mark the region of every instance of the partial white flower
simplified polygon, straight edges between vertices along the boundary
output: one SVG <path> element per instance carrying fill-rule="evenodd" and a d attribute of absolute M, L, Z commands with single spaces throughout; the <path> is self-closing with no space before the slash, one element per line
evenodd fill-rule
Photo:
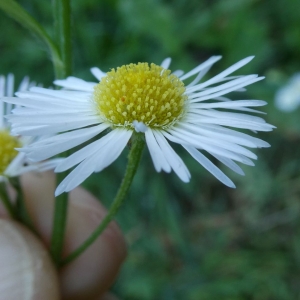
<path fill-rule="evenodd" d="M 160 66 L 146 63 L 129 64 L 105 73 L 96 68 L 90 70 L 100 83 L 88 82 L 71 76 L 64 80 L 55 80 L 55 84 L 65 89 L 53 90 L 35 87 L 28 92 L 17 92 L 18 98 L 7 98 L 6 102 L 23 106 L 14 110 L 9 119 L 12 123 L 13 134 L 36 135 L 58 134 L 34 143 L 22 149 L 32 161 L 40 161 L 82 144 L 93 138 L 97 138 L 62 161 L 56 168 L 55 172 L 62 172 L 75 167 L 56 189 L 56 195 L 72 190 L 94 172 L 99 172 L 116 160 L 126 146 L 134 131 L 143 133 L 156 171 L 175 172 L 183 182 L 188 182 L 191 176 L 186 166 L 170 145 L 170 141 L 183 146 L 195 160 L 227 186 L 235 187 L 231 180 L 202 153 L 208 153 L 237 173 L 243 175 L 243 171 L 236 162 L 252 165 L 257 156 L 246 148 L 270 147 L 268 143 L 244 133 L 229 128 L 246 129 L 253 131 L 270 131 L 275 127 L 266 123 L 262 118 L 243 113 L 248 112 L 252 113 L 257 112 L 253 107 L 263 106 L 267 102 L 259 100 L 238 100 L 232 101 L 224 95 L 234 91 L 243 91 L 244 87 L 263 79 L 257 75 L 237 76 L 228 76 L 249 62 L 253 57 L 245 58 L 224 71 L 208 80 L 200 82 L 211 66 L 222 57 L 214 56 L 187 73 L 179 70 L 172 73 L 168 70 L 171 60 L 166 58 Z"/>
<path fill-rule="evenodd" d="M 0 181 L 6 180 L 6 178 L 20 175 L 26 172 L 34 170 L 43 171 L 55 168 L 58 162 L 61 162 L 61 159 L 55 159 L 47 162 L 37 163 L 31 163 L 23 152 L 19 153 L 16 149 L 29 144 L 33 139 L 32 137 L 18 136 L 12 136 L 10 132 L 10 127 L 6 120 L 5 115 L 10 114 L 12 109 L 12 104 L 3 102 L 3 97 L 7 96 L 12 97 L 14 93 L 14 76 L 10 74 L 6 77 L 1 75 L 0 78 Z M 22 81 L 18 89 L 20 92 L 28 90 L 35 83 L 30 83 L 29 78 L 25 77 Z"/>
<path fill-rule="evenodd" d="M 290 79 L 287 84 L 278 90 L 275 96 L 275 104 L 278 109 L 285 112 L 291 112 L 297 109 L 300 105 L 300 73 L 295 73 Z"/>

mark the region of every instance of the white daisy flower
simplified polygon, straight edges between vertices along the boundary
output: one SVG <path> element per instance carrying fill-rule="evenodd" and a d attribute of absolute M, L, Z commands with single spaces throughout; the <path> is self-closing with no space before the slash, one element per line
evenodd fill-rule
<path fill-rule="evenodd" d="M 0 77 L 0 181 L 5 181 L 9 177 L 17 176 L 29 171 L 35 170 L 42 171 L 55 168 L 58 162 L 61 162 L 61 159 L 57 159 L 46 162 L 32 164 L 26 157 L 25 153 L 20 153 L 15 149 L 29 144 L 33 137 L 12 136 L 10 132 L 10 127 L 6 120 L 5 115 L 11 113 L 12 108 L 12 104 L 8 103 L 4 103 L 2 97 L 9 96 L 7 97 L 12 97 L 14 93 L 14 78 L 13 74 L 10 74 L 6 77 L 2 75 Z M 30 83 L 29 78 L 25 77 L 22 81 L 17 91 L 26 91 L 29 87 L 34 85 L 34 83 Z"/>
<path fill-rule="evenodd" d="M 278 109 L 285 112 L 291 112 L 297 109 L 300 105 L 300 73 L 295 73 L 290 79 L 286 85 L 279 89 L 275 96 L 275 104 Z"/>
<path fill-rule="evenodd" d="M 202 153 L 207 152 L 238 174 L 245 174 L 235 161 L 249 165 L 254 165 L 252 160 L 258 157 L 246 148 L 270 147 L 268 143 L 239 131 L 228 128 L 248 129 L 252 131 L 270 131 L 275 127 L 268 124 L 260 117 L 249 115 L 242 112 L 258 112 L 250 107 L 264 106 L 266 102 L 259 100 L 237 100 L 233 101 L 223 96 L 234 91 L 242 91 L 244 87 L 264 78 L 253 75 L 229 77 L 229 75 L 249 62 L 253 57 L 245 58 L 211 79 L 200 83 L 203 77 L 220 56 L 214 56 L 187 73 L 179 70 L 172 73 L 168 69 L 171 61 L 168 57 L 160 66 L 154 64 L 142 63 L 125 65 L 105 73 L 96 67 L 90 70 L 100 83 L 88 82 L 71 76 L 64 80 L 55 80 L 55 84 L 65 89 L 53 90 L 35 87 L 28 92 L 17 92 L 18 98 L 9 98 L 5 101 L 24 107 L 14 110 L 9 119 L 13 123 L 12 130 L 14 134 L 33 135 L 58 134 L 52 137 L 33 143 L 23 149 L 31 160 L 40 161 L 82 144 L 93 138 L 94 140 L 62 161 L 56 168 L 55 172 L 62 172 L 75 167 L 56 189 L 56 195 L 72 190 L 94 172 L 100 172 L 118 158 L 130 139 L 134 131 L 143 133 L 156 171 L 175 172 L 183 182 L 188 182 L 191 176 L 185 164 L 168 142 L 176 143 L 183 146 L 192 157 L 224 184 L 230 187 L 235 187 L 233 182 Z M 189 84 L 183 83 L 189 79 Z"/>

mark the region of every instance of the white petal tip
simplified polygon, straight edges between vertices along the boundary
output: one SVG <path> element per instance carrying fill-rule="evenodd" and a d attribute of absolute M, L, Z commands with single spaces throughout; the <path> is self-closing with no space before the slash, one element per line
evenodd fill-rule
<path fill-rule="evenodd" d="M 181 181 L 183 181 L 185 183 L 189 183 L 191 178 L 190 174 L 187 174 L 187 177 L 183 177 L 183 176 L 180 177 Z"/>
<path fill-rule="evenodd" d="M 268 148 L 272 146 L 269 144 L 269 143 L 265 142 L 261 144 L 258 148 Z"/>
<path fill-rule="evenodd" d="M 55 195 L 54 193 L 55 197 L 56 197 L 63 193 L 63 192 L 67 192 L 67 187 L 65 183 L 64 184 L 65 178 L 58 186 L 55 191 Z"/>
<path fill-rule="evenodd" d="M 253 55 L 251 56 L 250 56 L 246 58 L 249 62 L 255 58 L 255 56 Z"/>
<path fill-rule="evenodd" d="M 91 73 L 92 72 L 100 70 L 96 67 L 94 67 L 90 68 Z"/>
<path fill-rule="evenodd" d="M 54 194 L 56 198 L 57 197 L 63 193 L 65 192 L 69 192 L 66 190 L 66 188 L 64 184 L 61 186 L 60 184 L 56 189 Z"/>
<path fill-rule="evenodd" d="M 168 69 L 171 63 L 171 59 L 172 58 L 168 57 L 165 59 L 164 60 L 161 64 L 161 65 L 164 69 Z"/>
<path fill-rule="evenodd" d="M 60 191 L 57 189 L 56 188 L 54 195 L 56 197 L 58 197 L 61 193 L 62 195 L 62 191 Z"/>
<path fill-rule="evenodd" d="M 227 187 L 232 188 L 236 188 L 235 184 L 229 179 L 230 180 L 223 181 L 223 182 Z"/>
<path fill-rule="evenodd" d="M 53 83 L 56 84 L 56 85 L 61 83 L 62 81 L 62 79 L 56 79 L 58 80 L 54 80 Z"/>
<path fill-rule="evenodd" d="M 139 122 L 136 120 L 134 121 L 132 122 L 134 123 L 132 123 L 136 132 L 141 132 L 145 133 L 146 132 L 148 128 L 143 122 Z"/>

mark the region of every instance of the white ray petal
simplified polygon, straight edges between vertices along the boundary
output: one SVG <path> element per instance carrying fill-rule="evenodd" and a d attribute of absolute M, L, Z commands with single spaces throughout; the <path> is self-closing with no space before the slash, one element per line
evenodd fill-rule
<path fill-rule="evenodd" d="M 242 107 L 236 107 L 235 110 L 244 112 L 255 113 L 262 114 L 266 114 L 266 112 L 260 111 L 253 109 Z"/>
<path fill-rule="evenodd" d="M 0 130 L 4 128 L 4 122 L 5 124 L 4 115 L 4 104 L 0 99 Z"/>
<path fill-rule="evenodd" d="M 188 146 L 183 146 L 190 154 L 193 158 L 199 162 L 203 167 L 213 175 L 220 181 L 227 186 L 232 188 L 236 188 L 233 182 L 217 167 L 208 159 L 200 152 L 195 148 Z"/>
<path fill-rule="evenodd" d="M 113 132 L 114 136 L 107 142 L 105 146 L 101 152 L 101 156 L 96 163 L 96 167 L 95 172 L 99 172 L 101 171 L 115 161 L 120 155 L 128 143 L 129 140 L 132 135 L 133 131 L 132 130 L 116 129 Z"/>
<path fill-rule="evenodd" d="M 67 170 L 73 167 L 78 164 L 82 161 L 90 156 L 95 154 L 102 146 L 103 148 L 103 140 L 106 136 L 98 140 L 97 140 L 77 151 L 63 160 L 55 169 L 55 172 L 62 172 Z"/>
<path fill-rule="evenodd" d="M 14 176 L 17 172 L 19 170 L 20 166 L 22 166 L 25 160 L 26 155 L 24 154 L 26 153 L 18 153 L 17 155 L 12 161 L 6 169 L 5 172 L 8 176 Z"/>
<path fill-rule="evenodd" d="M 5 105 L 1 98 L 0 103 L 0 129 L 4 127 L 4 123 L 5 123 L 4 119 L 5 109 Z M 1 75 L 0 78 L 0 98 L 3 97 L 4 97 L 5 93 L 4 91 L 5 87 L 5 77 Z"/>
<path fill-rule="evenodd" d="M 208 144 L 202 143 L 200 143 L 187 136 L 175 136 L 170 134 L 166 132 L 162 132 L 164 136 L 171 141 L 181 145 L 187 145 L 192 146 L 198 149 L 204 150 L 211 154 L 215 154 L 235 160 L 240 162 L 244 164 L 253 166 L 254 165 L 252 161 L 247 157 L 241 154 L 235 153 L 233 152 L 217 146 L 212 146 Z"/>
<path fill-rule="evenodd" d="M 262 140 L 244 133 L 236 131 L 231 129 L 216 125 L 202 125 L 201 128 L 202 130 L 206 131 L 207 135 L 210 135 L 212 131 L 213 132 L 217 134 L 225 135 L 227 140 L 227 136 L 231 136 L 247 140 L 259 148 L 270 147 L 270 144 Z"/>
<path fill-rule="evenodd" d="M 77 110 L 79 109 L 69 110 L 65 111 L 67 112 L 49 111 L 43 111 L 25 108 L 16 108 L 12 110 L 12 114 L 5 117 L 10 120 L 15 120 L 15 122 L 24 117 L 29 118 L 35 118 L 42 115 L 45 118 L 58 117 L 63 118 L 66 116 L 70 116 L 75 114 L 80 115 L 78 114 L 85 116 L 94 116 L 97 114 L 89 109 Z"/>
<path fill-rule="evenodd" d="M 16 119 L 15 124 L 21 123 L 26 126 L 30 124 L 35 125 L 42 125 L 61 124 L 65 124 L 69 122 L 78 121 L 78 122 L 98 119 L 100 118 L 95 115 L 91 115 L 91 114 L 90 110 L 89 112 L 84 112 L 79 115 L 77 114 L 79 113 L 65 113 L 48 115 L 48 116 L 43 114 L 37 115 L 36 115 L 32 118 L 29 117 L 31 116 L 18 116 L 14 115 L 8 116 L 8 120 L 11 120 L 9 121 Z"/>
<path fill-rule="evenodd" d="M 55 169 L 55 167 L 63 161 L 63 158 L 57 158 L 42 162 L 36 165 L 36 167 L 39 172 L 43 172 L 49 170 Z"/>
<path fill-rule="evenodd" d="M 43 100 L 45 99 L 47 102 L 47 96 L 55 99 L 59 99 L 62 101 L 70 100 L 73 103 L 84 102 L 89 99 L 91 95 L 91 91 L 87 92 L 83 91 L 61 90 L 56 90 L 39 87 L 34 86 L 30 88 L 29 93 L 28 91 L 18 92 L 15 94 L 19 97 L 24 98 L 35 98 Z"/>
<path fill-rule="evenodd" d="M 102 71 L 97 67 L 94 67 L 90 69 L 91 73 L 95 76 L 94 77 L 100 81 L 101 81 L 102 78 L 106 76 L 106 73 Z"/>
<path fill-rule="evenodd" d="M 190 71 L 184 75 L 180 77 L 180 81 L 181 79 L 182 81 L 198 73 L 204 69 L 205 69 L 212 65 L 216 62 L 221 59 L 221 56 L 212 56 L 207 60 L 199 65 L 195 68 Z"/>
<path fill-rule="evenodd" d="M 61 183 L 57 188 L 55 192 L 56 196 L 64 192 L 68 192 L 70 191 L 79 185 L 89 176 L 98 169 L 101 170 L 103 169 L 104 165 L 106 166 L 111 163 L 119 156 L 121 151 L 123 150 L 127 143 L 132 133 L 131 131 L 121 130 L 117 133 L 115 129 L 114 134 L 120 134 L 121 143 L 116 142 L 118 146 L 113 150 L 116 145 L 115 140 L 112 144 L 111 142 L 106 145 L 104 150 L 105 154 L 112 151 L 113 153 L 109 158 L 101 153 L 97 152 L 92 155 L 80 163 Z M 100 168 L 99 162 L 99 158 L 103 162 L 108 159 Z M 106 148 L 109 151 L 105 151 Z"/>
<path fill-rule="evenodd" d="M 6 87 L 6 96 L 11 97 L 14 95 L 14 75 L 12 74 L 8 74 L 7 78 Z"/>
<path fill-rule="evenodd" d="M 198 88 L 203 89 L 203 88 L 216 83 L 220 80 L 224 78 L 228 75 L 239 69 L 251 61 L 254 57 L 255 56 L 250 56 L 236 63 L 222 72 L 210 79 L 205 82 L 198 85 L 192 88 Z"/>
<path fill-rule="evenodd" d="M 215 139 L 234 143 L 239 145 L 246 146 L 252 148 L 257 148 L 257 144 L 253 142 L 251 138 L 248 138 L 232 134 L 227 134 L 219 132 L 217 132 L 211 129 L 211 130 L 200 127 L 192 124 L 183 123 L 178 126 L 178 127 L 183 129 L 200 135 L 211 139 Z"/>
<path fill-rule="evenodd" d="M 11 133 L 13 135 L 24 135 L 24 136 L 28 135 L 37 136 L 46 135 L 50 134 L 50 135 L 62 132 L 76 129 L 98 124 L 102 124 L 101 123 L 96 115 L 94 119 L 92 119 L 81 121 L 76 121 L 65 123 L 53 125 L 30 126 L 22 126 L 22 124 L 17 126 L 13 124 L 12 126 Z M 106 125 L 107 127 L 110 125 Z"/>
<path fill-rule="evenodd" d="M 235 91 L 241 87 L 242 87 L 246 86 L 262 80 L 266 77 L 259 77 L 255 76 L 257 77 L 251 77 L 253 78 L 247 77 L 247 80 L 243 81 L 242 80 L 238 83 L 236 82 L 232 85 L 228 84 L 232 82 L 230 82 L 226 85 L 218 86 L 217 89 L 214 88 L 206 90 L 203 92 L 192 94 L 189 97 L 190 100 L 191 98 L 191 102 L 197 102 L 207 100 L 230 93 L 230 92 Z M 212 90 L 217 92 L 212 93 Z"/>
<path fill-rule="evenodd" d="M 6 174 L 7 176 L 12 177 L 18 176 L 32 171 L 37 171 L 37 167 L 34 165 L 30 165 L 32 164 L 25 166 L 17 166 L 20 168 L 13 170 L 11 171 L 13 172 L 7 173 Z"/>
<path fill-rule="evenodd" d="M 40 161 L 46 159 L 70 149 L 92 138 L 104 130 L 104 126 L 99 125 L 94 128 L 90 128 L 83 130 L 79 135 L 78 131 L 65 133 L 59 135 L 51 138 L 45 139 L 39 142 L 34 143 L 25 148 L 19 149 L 23 152 L 27 152 L 27 157 L 33 161 Z"/>
<path fill-rule="evenodd" d="M 51 99 L 57 103 L 59 99 L 59 102 L 70 103 L 78 105 L 79 104 L 83 102 L 84 103 L 90 100 L 91 96 L 93 90 L 89 92 L 80 91 L 60 90 L 56 90 L 48 89 L 40 87 L 32 87 L 29 91 L 17 92 L 16 94 L 19 98 L 23 98 L 38 99 L 41 101 L 49 101 L 49 99 Z"/>
<path fill-rule="evenodd" d="M 88 135 L 91 135 L 98 134 L 105 130 L 109 126 L 106 124 L 100 124 L 100 125 L 92 127 L 80 129 L 68 132 L 63 133 L 45 138 L 41 139 L 30 145 L 22 149 L 28 149 L 35 148 L 42 146 L 42 147 L 51 145 L 51 144 L 63 141 L 68 141 L 73 139 L 76 138 Z"/>
<path fill-rule="evenodd" d="M 171 167 L 164 155 L 160 147 L 157 142 L 151 129 L 149 128 L 145 133 L 145 137 L 148 148 L 156 171 L 159 172 L 163 170 L 168 173 L 171 172 Z"/>
<path fill-rule="evenodd" d="M 161 62 L 161 67 L 165 69 L 168 69 L 171 63 L 171 58 L 167 57 L 169 58 L 164 59 L 162 63 Z"/>
<path fill-rule="evenodd" d="M 260 124 L 266 124 L 266 121 L 262 118 L 260 117 L 247 114 L 232 112 L 220 111 L 211 109 L 209 110 L 199 109 L 197 110 L 195 109 L 191 112 L 196 114 L 196 113 L 203 118 L 205 116 L 207 116 L 216 119 L 233 119 L 250 122 L 254 122 Z M 198 117 L 198 118 L 201 122 L 201 118 Z"/>
<path fill-rule="evenodd" d="M 194 108 L 208 109 L 215 108 L 232 108 L 234 109 L 240 107 L 247 107 L 252 106 L 250 107 L 257 106 L 263 106 L 267 104 L 267 102 L 266 101 L 258 100 L 234 100 L 236 101 L 226 102 L 204 103 L 195 103 L 191 104 L 191 107 Z"/>
<path fill-rule="evenodd" d="M 12 97 L 14 94 L 14 92 L 15 78 L 13 74 L 8 74 L 6 80 L 6 87 L 5 92 L 4 92 L 7 97 Z M 6 103 L 5 107 L 4 105 L 5 110 L 4 112 L 6 115 L 10 113 L 13 106 L 11 103 Z"/>
<path fill-rule="evenodd" d="M 239 85 L 247 82 L 256 78 L 258 78 L 258 75 L 256 75 L 252 74 L 252 75 L 241 76 L 225 82 L 225 83 L 220 84 L 213 87 L 206 88 L 202 88 L 201 85 L 198 85 L 187 89 L 187 94 L 188 94 L 193 98 L 203 96 L 210 94 L 212 94 L 221 90 L 224 90 L 231 87 L 239 86 Z"/>
<path fill-rule="evenodd" d="M 172 72 L 172 74 L 178 77 L 182 76 L 184 73 L 184 71 L 182 70 L 174 70 L 176 71 Z"/>
<path fill-rule="evenodd" d="M 25 166 L 24 164 L 26 160 L 24 156 L 20 161 L 16 163 L 14 167 L 10 167 L 12 168 L 6 170 L 6 174 L 11 177 L 18 176 L 26 173 L 32 171 L 43 172 L 45 171 L 54 169 L 56 166 L 62 159 L 59 158 L 55 159 L 51 159 L 51 160 L 38 163 L 29 164 Z M 19 153 L 23 155 L 25 154 L 23 153 Z"/>
<path fill-rule="evenodd" d="M 222 125 L 232 127 L 247 129 L 259 131 L 271 131 L 276 127 L 265 122 L 265 120 L 259 117 L 245 114 L 229 112 L 220 111 L 212 110 L 201 110 L 193 109 L 192 113 L 188 113 L 184 121 L 197 124 L 207 124 Z"/>
<path fill-rule="evenodd" d="M 221 119 L 207 118 L 204 117 L 200 119 L 202 120 L 197 119 L 193 119 L 187 120 L 192 123 L 196 123 L 198 122 L 202 124 L 210 124 L 219 125 L 238 128 L 242 129 L 246 129 L 258 131 L 272 131 L 274 127 L 274 126 L 271 125 L 266 123 L 261 123 L 253 121 L 239 119 L 237 118 L 229 119 L 231 118 L 219 118 Z"/>
<path fill-rule="evenodd" d="M 18 91 L 24 91 L 28 90 L 30 84 L 30 80 L 28 76 L 25 76 L 21 82 L 19 86 Z"/>
<path fill-rule="evenodd" d="M 190 88 L 194 86 L 198 83 L 199 83 L 202 78 L 206 75 L 210 68 L 209 66 L 208 68 L 204 69 L 198 73 L 196 77 L 191 83 L 186 86 L 187 92 L 188 94 L 189 88 Z"/>
<path fill-rule="evenodd" d="M 93 89 L 96 84 L 97 83 L 91 82 L 87 82 L 81 79 L 74 77 L 71 76 L 64 80 L 56 80 L 55 79 L 54 84 L 68 89 L 79 91 L 93 92 Z"/>
<path fill-rule="evenodd" d="M 264 114 L 266 114 L 266 112 L 261 111 L 253 109 L 242 107 L 238 108 L 234 108 L 237 110 L 253 113 Z M 234 101 L 226 97 L 222 96 L 218 97 L 217 97 L 210 99 L 213 100 L 220 101 L 224 102 L 229 101 L 231 102 Z M 236 101 L 238 100 L 233 100 Z M 235 92 L 237 92 L 236 90 Z"/>
<path fill-rule="evenodd" d="M 160 132 L 161 131 L 153 130 L 153 133 L 165 157 L 171 167 L 180 179 L 184 182 L 189 182 L 191 176 L 189 171 L 186 166 L 182 160 L 169 144 L 165 138 Z"/>
<path fill-rule="evenodd" d="M 56 197 L 62 193 L 64 192 L 68 192 L 70 191 L 79 185 L 88 177 L 94 172 L 95 168 L 95 161 L 99 155 L 100 154 L 96 153 L 83 161 L 59 184 L 55 191 L 55 195 Z"/>
<path fill-rule="evenodd" d="M 194 133 L 188 130 L 183 129 L 179 128 L 174 128 L 171 133 L 173 135 L 183 139 L 188 137 L 196 143 L 201 146 L 204 147 L 204 145 L 217 146 L 217 147 L 225 149 L 235 153 L 241 154 L 245 156 L 253 159 L 257 159 L 257 157 L 254 153 L 243 147 L 233 143 L 223 140 L 216 139 L 203 136 Z"/>
<path fill-rule="evenodd" d="M 14 97 L 13 98 L 5 97 L 4 100 L 5 102 L 14 104 L 16 105 L 25 106 L 29 108 L 36 109 L 45 110 L 43 111 L 50 110 L 61 110 L 70 107 L 70 106 L 69 102 L 68 104 L 63 102 L 59 103 L 54 103 L 56 102 L 50 99 L 52 101 L 41 101 L 41 99 L 18 98 Z"/>
<path fill-rule="evenodd" d="M 240 175 L 244 176 L 245 174 L 243 170 L 242 170 L 240 166 L 239 166 L 233 161 L 232 160 L 225 157 L 220 156 L 215 154 L 212 154 L 212 155 L 225 165 L 233 171 Z"/>
<path fill-rule="evenodd" d="M 71 168 L 79 163 L 96 152 L 98 152 L 104 147 L 113 139 L 116 144 L 116 134 L 114 130 L 103 137 L 96 141 L 95 141 L 79 150 L 63 160 L 62 163 L 59 164 L 55 170 L 55 172 L 61 172 L 65 171 L 70 168 Z M 101 151 L 101 156 L 103 156 L 103 154 Z"/>

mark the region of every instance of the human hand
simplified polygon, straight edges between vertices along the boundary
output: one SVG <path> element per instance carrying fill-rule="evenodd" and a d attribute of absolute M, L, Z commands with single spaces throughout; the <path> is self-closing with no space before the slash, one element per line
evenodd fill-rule
<path fill-rule="evenodd" d="M 69 300 L 112 300 L 116 298 L 106 292 L 112 284 L 126 255 L 126 246 L 124 238 L 116 223 L 112 222 L 94 244 L 90 247 L 77 259 L 57 272 L 46 249 L 49 247 L 51 237 L 52 221 L 54 202 L 55 177 L 53 173 L 47 172 L 42 174 L 28 173 L 21 178 L 27 209 L 42 240 L 37 239 L 31 232 L 22 225 L 10 219 L 0 206 L 0 300 L 54 300 L 58 299 Z M 70 200 L 64 249 L 64 256 L 75 250 L 83 242 L 102 220 L 106 212 L 105 208 L 88 192 L 81 188 L 76 188 L 69 196 Z"/>

